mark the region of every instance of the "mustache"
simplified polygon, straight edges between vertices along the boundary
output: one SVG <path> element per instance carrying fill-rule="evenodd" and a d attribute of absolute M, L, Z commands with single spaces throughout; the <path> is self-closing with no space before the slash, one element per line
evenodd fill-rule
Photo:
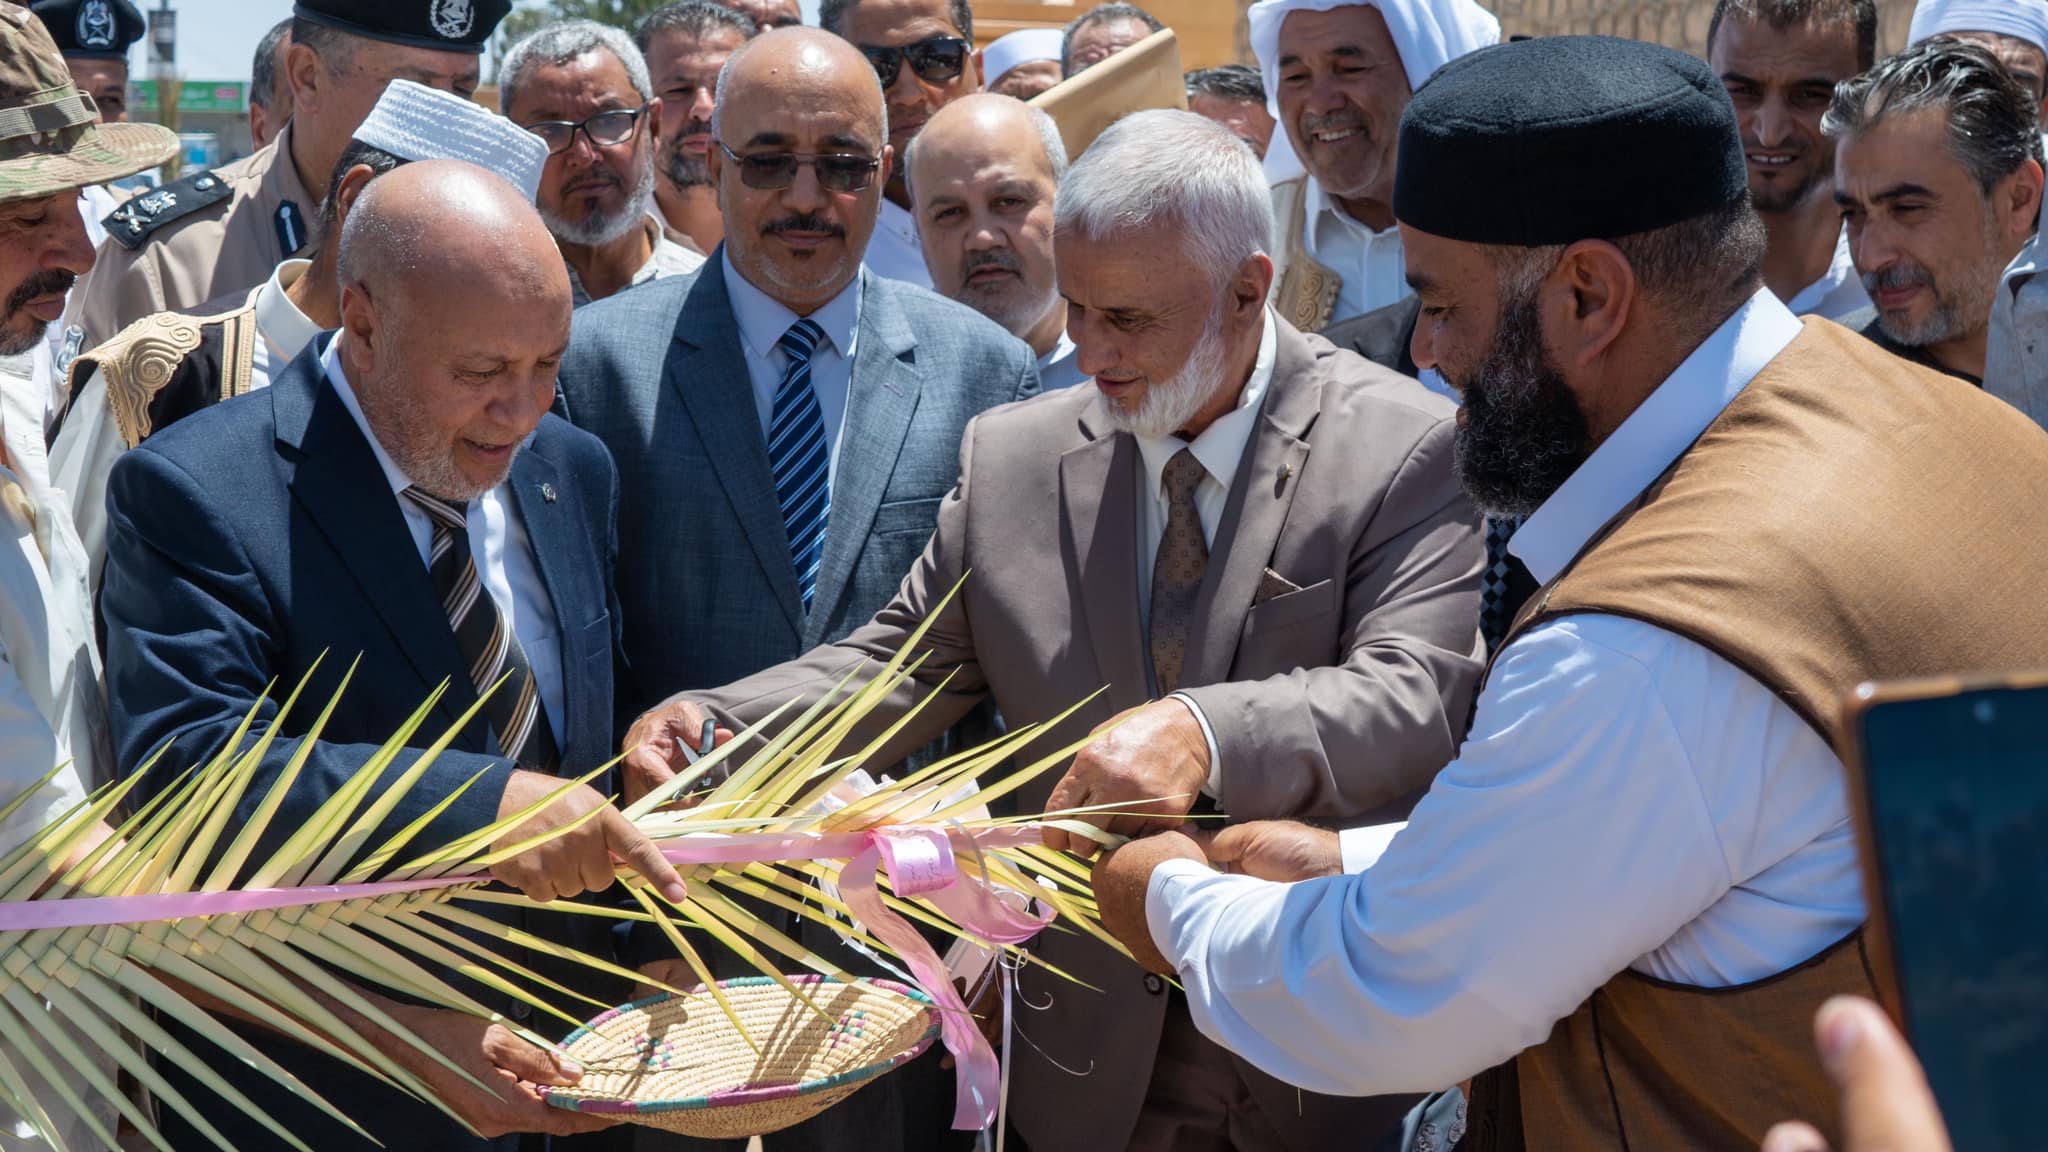
<path fill-rule="evenodd" d="M 1861 279 L 1867 292 L 1874 292 L 1915 286 L 1935 287 L 1935 282 L 1930 272 L 1918 265 L 1902 264 L 1890 268 L 1862 275 Z"/>
<path fill-rule="evenodd" d="M 1004 249 L 988 249 L 969 254 L 963 263 L 962 279 L 985 267 L 994 266 L 1006 271 L 1022 275 L 1021 260 L 1013 253 Z"/>
<path fill-rule="evenodd" d="M 1303 115 L 1299 122 L 1301 130 L 1305 135 L 1320 131 L 1353 129 L 1368 130 L 1368 126 L 1363 116 L 1353 110 L 1327 115 Z"/>
<path fill-rule="evenodd" d="M 821 233 L 836 237 L 843 237 L 845 233 L 844 227 L 836 222 L 818 214 L 798 214 L 769 222 L 762 227 L 761 235 L 771 236 L 791 231 Z"/>
<path fill-rule="evenodd" d="M 67 293 L 76 282 L 76 275 L 68 270 L 50 269 L 35 274 L 16 288 L 8 297 L 6 311 L 9 315 L 24 308 L 31 300 L 47 296 Z"/>

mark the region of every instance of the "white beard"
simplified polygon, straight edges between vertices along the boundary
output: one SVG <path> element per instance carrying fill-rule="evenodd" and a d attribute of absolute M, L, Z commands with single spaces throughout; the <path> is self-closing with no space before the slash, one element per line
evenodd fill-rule
<path fill-rule="evenodd" d="M 1214 397 L 1224 383 L 1226 354 L 1220 314 L 1212 317 L 1201 338 L 1181 368 L 1172 378 L 1150 384 L 1136 412 L 1130 412 L 1113 403 L 1105 405 L 1112 428 L 1144 438 L 1157 439 L 1172 435 L 1188 424 Z"/>

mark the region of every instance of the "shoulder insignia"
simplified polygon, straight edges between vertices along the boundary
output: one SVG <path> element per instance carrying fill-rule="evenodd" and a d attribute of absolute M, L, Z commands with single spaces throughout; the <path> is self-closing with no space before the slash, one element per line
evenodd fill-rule
<path fill-rule="evenodd" d="M 251 303 L 221 318 L 223 329 L 223 344 L 221 352 L 221 374 L 218 399 L 225 400 L 249 392 L 254 372 L 255 342 L 259 334 L 253 295 Z"/>
<path fill-rule="evenodd" d="M 123 247 L 132 250 L 139 249 L 155 231 L 166 225 L 228 198 L 232 192 L 228 182 L 211 170 L 201 170 L 168 184 L 132 197 L 105 218 L 102 223 L 110 237 Z"/>
<path fill-rule="evenodd" d="M 186 357 L 200 345 L 202 325 L 212 322 L 178 313 L 159 313 L 137 321 L 88 355 L 75 362 L 74 372 L 85 370 L 91 364 L 98 363 L 105 381 L 106 401 L 125 444 L 132 449 L 151 433 L 150 404 L 158 392 L 169 383 Z"/>

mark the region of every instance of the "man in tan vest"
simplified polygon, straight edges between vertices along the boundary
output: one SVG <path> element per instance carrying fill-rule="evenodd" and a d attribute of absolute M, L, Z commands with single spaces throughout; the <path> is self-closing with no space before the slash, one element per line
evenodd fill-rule
<path fill-rule="evenodd" d="M 1735 113 L 1717 78 L 1698 59 L 1635 41 L 1563 36 L 1489 49 L 1448 66 L 1410 103 L 1395 203 L 1422 312 L 1413 352 L 1462 392 L 1457 462 L 1465 488 L 1489 514 L 1529 516 L 1511 545 L 1542 585 L 1491 664 L 1466 741 L 1404 826 L 1331 831 L 1271 822 L 1223 829 L 1209 851 L 1241 876 L 1212 872 L 1196 840 L 1173 832 L 1124 846 L 1095 875 L 1105 921 L 1152 968 L 1179 973 L 1198 1026 L 1264 1070 L 1314 1091 L 1364 1094 L 1442 1088 L 1474 1077 L 1470 1116 L 1448 1108 L 1442 1128 L 1466 1128 L 1462 1150 L 1752 1150 L 1778 1120 L 1833 1116 L 1833 1091 L 1810 1042 L 1810 1020 L 1831 995 L 1870 991 L 1861 889 L 1842 766 L 1841 702 L 1862 681 L 2048 664 L 2048 613 L 2033 573 L 2048 560 L 2048 538 L 2012 531 L 2013 512 L 2048 499 L 2048 437 L 2018 412 L 1963 383 L 1888 356 L 1832 322 L 1796 319 L 1761 283 L 1765 234 L 1750 204 Z"/>

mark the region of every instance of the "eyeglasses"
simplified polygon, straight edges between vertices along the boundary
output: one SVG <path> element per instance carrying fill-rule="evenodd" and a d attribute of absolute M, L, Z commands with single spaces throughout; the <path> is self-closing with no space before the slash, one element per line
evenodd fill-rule
<path fill-rule="evenodd" d="M 934 84 L 949 82 L 961 75 L 972 46 L 966 39 L 940 35 L 900 47 L 883 47 L 861 46 L 860 50 L 875 68 L 884 91 L 893 86 L 899 75 L 901 64 L 907 60 L 918 79 Z"/>
<path fill-rule="evenodd" d="M 847 153 L 808 154 L 789 152 L 760 152 L 742 156 L 720 141 L 717 146 L 738 167 L 742 183 L 747 187 L 760 190 L 782 190 L 791 187 L 801 166 L 809 165 L 814 168 L 820 186 L 829 192 L 848 193 L 861 191 L 869 186 L 880 164 L 880 159 Z"/>
<path fill-rule="evenodd" d="M 620 109 L 601 112 L 582 121 L 543 121 L 524 126 L 526 130 L 537 136 L 547 145 L 550 155 L 563 154 L 574 146 L 576 135 L 581 130 L 595 149 L 618 145 L 632 138 L 636 130 L 638 120 L 647 111 L 644 105 L 637 109 Z"/>

